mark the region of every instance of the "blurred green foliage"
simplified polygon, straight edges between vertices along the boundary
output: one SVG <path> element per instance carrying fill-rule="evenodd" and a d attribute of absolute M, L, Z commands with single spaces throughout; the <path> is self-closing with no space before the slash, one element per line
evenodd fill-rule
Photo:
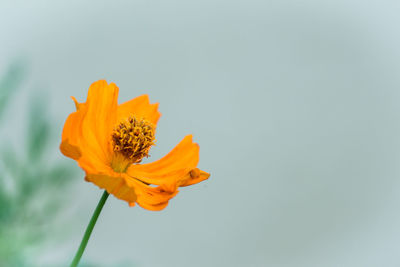
<path fill-rule="evenodd" d="M 24 76 L 25 76 L 25 71 L 24 64 L 21 62 L 16 62 L 10 66 L 0 81 L 0 121 L 2 118 L 2 116 L 6 107 L 12 96 L 19 88 Z"/>
<path fill-rule="evenodd" d="M 73 170 L 66 165 L 53 160 L 48 155 L 54 154 L 54 148 L 58 146 L 51 137 L 53 134 L 50 120 L 43 95 L 35 93 L 35 96 L 31 98 L 28 110 L 28 116 L 23 143 L 19 141 L 22 147 L 15 148 L 3 135 L 0 141 L 0 266 L 34 266 L 34 261 L 28 257 L 29 251 L 37 249 L 49 238 L 47 229 L 56 216 L 63 202 L 61 192 L 65 192 L 65 185 L 73 180 L 74 175 Z M 0 129 L 5 129 L 7 120 L 4 116 L 7 106 L 11 101 L 13 96 L 21 86 L 26 72 L 22 64 L 12 64 L 0 82 Z"/>

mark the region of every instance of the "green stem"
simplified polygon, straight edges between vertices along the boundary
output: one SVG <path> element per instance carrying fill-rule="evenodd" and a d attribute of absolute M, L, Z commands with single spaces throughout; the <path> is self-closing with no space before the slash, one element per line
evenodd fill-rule
<path fill-rule="evenodd" d="M 105 190 L 96 208 L 88 225 L 85 232 L 78 250 L 70 266 L 71 267 L 77 267 L 80 260 L 85 249 L 89 239 L 97 220 L 102 209 L 109 195 Z"/>

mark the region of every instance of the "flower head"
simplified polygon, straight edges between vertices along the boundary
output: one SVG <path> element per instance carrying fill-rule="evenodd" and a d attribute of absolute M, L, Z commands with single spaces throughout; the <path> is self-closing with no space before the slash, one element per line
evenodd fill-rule
<path fill-rule="evenodd" d="M 77 161 L 79 165 L 85 172 L 85 179 L 104 189 L 109 193 L 133 206 L 137 203 L 142 207 L 149 210 L 160 210 L 168 206 L 168 201 L 178 193 L 178 188 L 197 183 L 209 178 L 209 174 L 197 168 L 199 157 L 199 145 L 192 142 L 192 136 L 188 135 L 166 156 L 152 163 L 139 164 L 144 157 L 148 157 L 150 148 L 155 142 L 156 125 L 161 115 L 158 111 L 158 104 L 150 104 L 148 96 L 143 95 L 119 105 L 117 101 L 119 88 L 113 83 L 107 84 L 105 80 L 100 80 L 90 86 L 86 103 L 78 103 L 74 97 L 77 112 L 71 113 L 65 122 L 60 149 L 64 155 Z"/>

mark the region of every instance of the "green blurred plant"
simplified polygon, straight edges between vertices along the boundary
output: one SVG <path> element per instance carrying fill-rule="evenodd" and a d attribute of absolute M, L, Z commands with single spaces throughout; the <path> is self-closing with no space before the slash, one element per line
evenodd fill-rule
<path fill-rule="evenodd" d="M 54 147 L 59 148 L 51 137 L 53 134 L 50 119 L 48 115 L 45 98 L 36 94 L 31 99 L 27 120 L 26 135 L 22 137 L 24 142 L 17 141 L 23 145 L 22 151 L 17 151 L 15 147 L 11 145 L 8 138 L 0 138 L 0 266 L 34 266 L 33 262 L 27 260 L 27 251 L 40 247 L 45 240 L 49 238 L 47 229 L 61 207 L 66 184 L 73 181 L 74 171 L 66 165 L 50 160 L 48 155 L 54 154 Z M 25 69 L 22 64 L 14 64 L 8 70 L 5 75 L 0 81 L 0 129 L 4 128 L 5 117 L 4 113 L 13 96 L 19 88 L 25 76 Z M 53 151 L 49 151 L 51 147 Z"/>
<path fill-rule="evenodd" d="M 21 62 L 16 62 L 10 66 L 6 72 L 4 76 L 0 81 L 0 119 L 2 119 L 2 116 L 7 105 L 12 96 L 19 88 L 24 76 L 25 76 L 25 71 L 24 64 Z"/>

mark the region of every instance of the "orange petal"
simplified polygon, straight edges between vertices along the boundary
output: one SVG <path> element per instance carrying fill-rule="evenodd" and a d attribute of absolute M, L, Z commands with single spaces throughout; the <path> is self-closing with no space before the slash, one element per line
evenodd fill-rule
<path fill-rule="evenodd" d="M 77 111 L 69 115 L 64 126 L 60 148 L 61 152 L 65 155 L 79 161 L 79 165 L 84 169 L 91 172 L 95 171 L 99 172 L 109 164 L 112 151 L 109 142 L 112 129 L 116 121 L 117 100 L 118 94 L 118 87 L 112 83 L 108 85 L 106 81 L 97 81 L 90 86 L 86 103 L 78 103 L 73 97 Z"/>
<path fill-rule="evenodd" d="M 158 110 L 158 103 L 150 104 L 148 95 L 143 95 L 123 103 L 118 106 L 118 121 L 128 118 L 131 114 L 137 118 L 142 118 L 147 120 L 151 122 L 156 126 L 161 114 Z"/>
<path fill-rule="evenodd" d="M 82 121 L 82 115 L 77 112 L 73 112 L 75 113 L 70 114 L 65 122 L 62 134 L 62 141 L 60 147 L 61 152 L 66 156 L 76 160 L 80 158 L 82 154 L 80 149 L 79 147 L 80 143 L 80 139 L 78 133 L 79 132 L 74 129 L 76 125 L 80 125 Z"/>
<path fill-rule="evenodd" d="M 117 110 L 118 87 L 113 83 L 108 84 L 103 79 L 94 83 L 90 86 L 86 103 L 87 109 L 87 113 L 83 122 L 82 129 L 87 143 L 96 146 L 102 150 L 103 156 L 108 163 L 112 153 L 110 143 L 111 134 L 116 122 Z"/>
<path fill-rule="evenodd" d="M 176 195 L 179 192 L 176 190 L 172 192 L 166 191 L 160 187 L 152 187 L 143 183 L 136 179 L 132 178 L 125 174 L 121 173 L 116 173 L 111 171 L 104 174 L 101 173 L 95 174 L 86 173 L 86 180 L 95 184 L 109 193 L 120 199 L 128 202 L 130 206 L 134 206 L 135 202 L 145 209 L 156 211 L 163 209 L 168 205 L 168 201 Z"/>
<path fill-rule="evenodd" d="M 85 178 L 86 180 L 95 184 L 101 188 L 106 190 L 109 193 L 120 199 L 129 202 L 127 203 L 136 202 L 137 196 L 133 187 L 127 184 L 126 179 L 120 174 L 109 172 L 111 173 L 105 174 L 93 174 L 87 173 Z"/>
<path fill-rule="evenodd" d="M 199 160 L 199 148 L 198 144 L 192 142 L 192 135 L 188 135 L 168 154 L 160 160 L 151 163 L 139 165 L 132 165 L 128 168 L 127 173 L 130 176 L 138 179 L 148 184 L 160 185 L 164 190 L 174 191 L 178 186 L 185 186 L 197 183 L 206 179 L 210 176 L 208 173 L 201 171 L 196 168 Z M 192 171 L 196 169 L 199 173 L 194 176 Z"/>
<path fill-rule="evenodd" d="M 188 173 L 182 178 L 179 181 L 179 182 L 178 186 L 182 187 L 187 186 L 189 186 L 200 182 L 205 180 L 209 178 L 210 174 L 197 168 L 195 169 L 194 169 Z"/>
<path fill-rule="evenodd" d="M 82 162 L 86 162 L 88 164 L 79 164 L 86 170 L 96 170 L 93 162 L 98 161 L 96 162 L 102 161 L 101 154 L 96 148 L 92 149 L 87 147 L 82 136 L 82 123 L 86 113 L 86 108 L 81 110 L 70 114 L 65 123 L 62 134 L 62 141 L 60 145 L 60 149 L 62 153 L 66 156 L 71 158 Z"/>
<path fill-rule="evenodd" d="M 175 196 L 178 192 L 178 190 L 168 191 L 161 187 L 153 187 L 146 184 L 140 181 L 125 174 L 127 185 L 135 188 L 135 192 L 137 196 L 136 200 L 129 203 L 131 207 L 137 202 L 141 207 L 149 210 L 158 211 L 164 209 L 168 205 L 168 201 Z"/>

